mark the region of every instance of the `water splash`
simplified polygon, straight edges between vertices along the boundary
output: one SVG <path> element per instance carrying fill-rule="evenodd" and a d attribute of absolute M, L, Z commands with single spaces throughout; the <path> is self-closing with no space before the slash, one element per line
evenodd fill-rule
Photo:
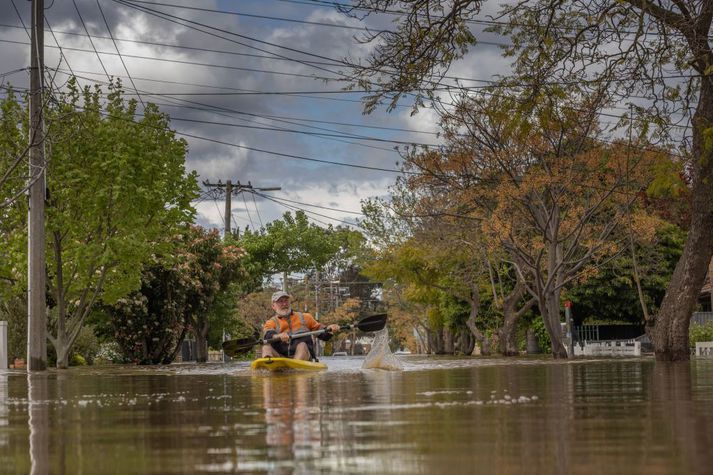
<path fill-rule="evenodd" d="M 396 371 L 403 370 L 403 366 L 400 360 L 390 351 L 388 329 L 384 328 L 376 333 L 372 347 L 365 359 L 362 368 L 365 369 L 382 369 Z"/>

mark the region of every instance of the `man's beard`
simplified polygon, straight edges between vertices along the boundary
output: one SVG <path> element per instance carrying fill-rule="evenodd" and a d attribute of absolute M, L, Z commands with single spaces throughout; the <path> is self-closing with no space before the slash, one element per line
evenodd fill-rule
<path fill-rule="evenodd" d="M 292 307 L 290 306 L 289 308 L 282 310 L 284 309 L 277 310 L 276 312 L 279 316 L 284 317 L 289 316 L 292 312 Z"/>

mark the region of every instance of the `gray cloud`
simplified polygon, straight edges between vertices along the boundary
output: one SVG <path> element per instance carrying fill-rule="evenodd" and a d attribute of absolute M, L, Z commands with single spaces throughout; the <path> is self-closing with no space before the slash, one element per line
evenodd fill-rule
<path fill-rule="evenodd" d="M 310 162 L 231 146 L 219 142 L 316 159 L 394 169 L 399 158 L 393 144 L 342 137 L 322 137 L 314 133 L 369 136 L 391 140 L 437 143 L 438 138 L 432 135 L 358 127 L 363 125 L 436 131 L 437 116 L 426 113 L 411 117 L 407 107 L 388 114 L 381 109 L 369 116 L 363 116 L 357 94 L 307 94 L 322 91 L 337 91 L 345 85 L 339 81 L 326 82 L 301 76 L 340 76 L 318 68 L 339 72 L 344 67 L 319 65 L 315 67 L 277 57 L 319 62 L 365 57 L 372 46 L 356 44 L 354 30 L 262 19 L 151 5 L 144 6 L 214 27 L 213 36 L 108 0 L 100 0 L 113 36 L 121 39 L 186 46 L 193 50 L 117 40 L 126 65 L 144 101 L 155 102 L 175 119 L 171 125 L 179 132 L 209 139 L 187 138 L 190 150 L 186 163 L 208 181 L 232 179 L 258 186 L 281 186 L 283 190 L 270 195 L 299 202 L 347 210 L 359 210 L 359 199 L 387 193 L 387 187 L 394 182 L 396 174 Z M 46 66 L 67 69 L 67 61 L 84 84 L 107 80 L 71 1 L 54 1 L 45 12 L 68 60 L 61 63 L 52 35 L 46 33 Z M 236 2 L 184 2 L 189 6 L 220 9 L 226 8 L 245 13 L 357 26 L 364 24 L 329 9 L 269 0 Z M 109 35 L 95 0 L 76 1 L 109 75 L 120 77 L 128 93 L 132 86 L 114 47 Z M 289 208 L 260 197 L 234 198 L 233 214 L 240 227 L 276 219 Z M 494 47 L 479 48 L 453 69 L 457 74 L 472 77 L 489 77 L 508 68 Z M 28 66 L 29 47 L 0 43 L 0 73 Z M 199 222 L 204 225 L 222 227 L 223 202 L 199 202 Z M 27 42 L 27 35 L 21 29 L 0 27 L 1 38 Z M 279 95 L 235 94 L 238 90 L 276 92 L 301 91 L 314 98 Z M 355 215 L 294 204 L 327 216 L 353 221 Z M 20 25 L 13 8 L 0 9 L 0 24 Z M 389 27 L 393 16 L 368 17 L 364 23 L 377 28 Z M 14 0 L 28 25 L 30 2 Z M 6 78 L 21 87 L 27 87 L 26 73 Z M 243 127 L 239 125 L 297 130 L 307 133 L 292 133 Z M 274 116 L 308 119 L 327 123 L 279 119 Z M 286 49 L 251 40 L 247 37 L 291 48 Z M 262 73 L 254 70 L 282 72 L 288 75 Z M 155 57 L 164 61 L 142 59 L 135 56 Z M 266 57 L 242 56 L 221 51 Z M 331 222 L 323 217 L 313 216 L 319 221 Z M 59 72 L 58 82 L 68 77 Z M 177 119 L 210 122 L 214 124 L 191 122 Z M 86 49 L 91 52 L 74 51 L 68 48 Z M 350 127 L 336 122 L 357 124 Z"/>

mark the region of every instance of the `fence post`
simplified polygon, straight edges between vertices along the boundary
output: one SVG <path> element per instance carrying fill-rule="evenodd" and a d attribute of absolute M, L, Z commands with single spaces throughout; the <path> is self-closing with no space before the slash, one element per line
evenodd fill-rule
<path fill-rule="evenodd" d="M 7 321 L 0 321 L 0 369 L 8 369 L 8 357 L 7 334 Z"/>

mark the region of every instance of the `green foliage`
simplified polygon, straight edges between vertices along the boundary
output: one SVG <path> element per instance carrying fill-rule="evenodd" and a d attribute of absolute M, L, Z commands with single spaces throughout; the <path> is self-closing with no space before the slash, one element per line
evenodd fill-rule
<path fill-rule="evenodd" d="M 96 356 L 100 348 L 100 344 L 93 327 L 88 325 L 83 327 L 81 329 L 73 347 L 73 354 L 80 355 L 86 360 L 86 364 L 93 364 Z"/>
<path fill-rule="evenodd" d="M 701 325 L 692 324 L 689 328 L 689 346 L 694 349 L 697 342 L 708 342 L 713 341 L 713 322 Z"/>
<path fill-rule="evenodd" d="M 70 366 L 85 366 L 88 364 L 86 360 L 81 354 L 77 353 L 73 354 L 69 362 Z"/>
<path fill-rule="evenodd" d="M 289 212 L 285 213 L 282 220 L 273 221 L 257 232 L 247 230 L 240 236 L 239 244 L 248 253 L 245 265 L 249 272 L 261 279 L 266 276 L 280 272 L 296 273 L 322 267 L 337 256 L 349 257 L 351 248 L 360 240 L 360 233 L 342 227 L 331 227 L 323 228 L 311 223 L 304 212 L 298 210 L 294 216 Z"/>
<path fill-rule="evenodd" d="M 230 305 L 220 297 L 240 272 L 240 260 L 243 254 L 239 248 L 223 242 L 217 232 L 193 226 L 174 236 L 175 250 L 173 256 L 155 257 L 153 264 L 145 266 L 140 290 L 106 308 L 113 337 L 121 347 L 122 352 L 127 359 L 143 364 L 170 363 L 185 335 L 190 331 L 204 339 L 215 315 L 225 318 L 221 310 L 213 307 L 217 301 L 224 309 Z M 206 334 L 201 336 L 203 330 Z"/>
<path fill-rule="evenodd" d="M 573 316 L 578 324 L 585 320 L 630 322 L 639 323 L 644 320 L 633 275 L 632 260 L 631 253 L 625 251 L 606 266 L 599 269 L 598 273 L 567 291 L 565 297 L 573 302 Z M 639 246 L 636 250 L 639 262 L 642 288 L 650 314 L 655 313 L 663 299 L 667 286 L 676 264 L 682 253 L 685 233 L 674 225 L 667 225 L 658 231 L 654 243 Z"/>
<path fill-rule="evenodd" d="M 170 254 L 172 243 L 164 237 L 170 236 L 195 217 L 191 201 L 197 194 L 198 188 L 195 173 L 187 173 L 185 167 L 187 144 L 170 130 L 168 117 L 152 104 L 147 105 L 141 117 L 136 114 L 136 101 L 124 102 L 121 83 L 111 83 L 106 97 L 99 88 L 81 90 L 73 78 L 63 93 L 45 109 L 48 195 L 46 210 L 48 293 L 50 324 L 58 329 L 58 333 L 49 337 L 62 363 L 96 301 L 112 303 L 140 286 L 143 263 L 157 253 Z M 0 254 L 0 274 L 7 274 L 9 267 L 13 293 L 21 294 L 26 287 L 26 209 L 20 205 L 9 208 L 8 221 L 14 228 L 8 232 L 0 231 Z M 9 97 L 2 106 L 1 141 L 9 143 L 8 148 L 13 155 L 28 142 L 26 124 L 17 125 L 16 109 Z M 64 334 L 59 334 L 59 319 L 66 321 Z"/>
<path fill-rule="evenodd" d="M 539 346 L 541 350 L 545 353 L 551 352 L 551 342 L 550 338 L 543 321 L 541 317 L 537 317 L 532 321 L 531 326 L 534 332 Z"/>
<path fill-rule="evenodd" d="M 210 327 L 208 335 L 208 344 L 210 348 L 219 349 L 224 332 L 234 338 L 241 338 L 250 336 L 254 333 L 255 325 L 251 320 L 241 314 L 238 309 L 239 301 L 242 296 L 242 290 L 239 282 L 233 282 L 228 286 L 226 290 L 220 293 L 216 298 L 208 313 L 210 323 Z M 270 296 L 265 294 L 263 302 L 269 303 Z M 260 316 L 264 319 L 270 313 L 267 311 Z"/>
<path fill-rule="evenodd" d="M 26 199 L 22 193 L 25 185 L 25 179 L 27 172 L 27 141 L 23 132 L 26 127 L 26 116 L 15 96 L 13 90 L 9 88 L 5 98 L 0 100 L 0 298 L 9 298 L 17 281 L 21 280 L 26 266 L 17 266 L 26 246 L 25 241 L 18 239 L 10 239 L 16 234 L 24 235 L 24 223 L 26 219 L 27 211 Z"/>
<path fill-rule="evenodd" d="M 664 197 L 669 198 L 674 198 L 678 197 L 686 191 L 687 186 L 683 179 L 684 172 L 682 163 L 673 161 L 664 157 L 660 157 L 656 162 L 654 166 L 654 179 L 648 187 L 647 192 L 651 197 L 658 198 Z"/>
<path fill-rule="evenodd" d="M 21 358 L 26 359 L 27 351 L 27 308 L 24 296 L 11 296 L 5 300 L 0 297 L 0 321 L 6 321 L 8 324 L 8 361 L 12 361 L 16 358 Z"/>

